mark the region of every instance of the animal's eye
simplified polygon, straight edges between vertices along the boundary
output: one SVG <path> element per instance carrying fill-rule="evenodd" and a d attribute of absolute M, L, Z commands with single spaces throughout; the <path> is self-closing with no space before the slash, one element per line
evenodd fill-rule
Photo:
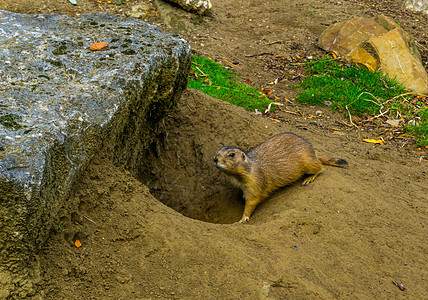
<path fill-rule="evenodd" d="M 230 157 L 234 157 L 235 156 L 235 152 L 234 154 L 233 152 L 228 155 Z"/>

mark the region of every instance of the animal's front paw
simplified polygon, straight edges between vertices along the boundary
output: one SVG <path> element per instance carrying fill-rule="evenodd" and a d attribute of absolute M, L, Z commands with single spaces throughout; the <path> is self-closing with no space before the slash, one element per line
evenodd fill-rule
<path fill-rule="evenodd" d="M 247 222 L 249 222 L 250 218 L 248 217 L 243 217 L 239 222 L 239 223 L 244 224 Z"/>

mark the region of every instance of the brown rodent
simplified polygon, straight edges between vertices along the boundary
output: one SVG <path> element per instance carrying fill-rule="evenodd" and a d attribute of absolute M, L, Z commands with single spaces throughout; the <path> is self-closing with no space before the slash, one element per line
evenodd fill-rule
<path fill-rule="evenodd" d="M 245 201 L 245 208 L 240 222 L 244 223 L 248 221 L 252 213 L 258 204 L 264 200 L 269 194 L 279 188 L 290 184 L 296 181 L 303 176 L 308 175 L 303 180 L 302 185 L 306 185 L 313 181 L 316 177 L 323 169 L 323 165 L 329 165 L 343 167 L 348 164 L 345 159 L 329 158 L 321 156 L 317 156 L 311 144 L 301 137 L 292 133 L 285 132 L 274 136 L 246 152 L 236 147 L 225 147 L 221 148 L 214 158 L 214 165 L 229 176 L 234 186 L 242 190 Z"/>

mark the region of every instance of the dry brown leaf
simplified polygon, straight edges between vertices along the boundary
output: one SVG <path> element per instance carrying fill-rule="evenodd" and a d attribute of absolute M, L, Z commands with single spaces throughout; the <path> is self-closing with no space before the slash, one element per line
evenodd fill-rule
<path fill-rule="evenodd" d="M 91 45 L 90 46 L 90 50 L 95 51 L 101 51 L 108 50 L 110 49 L 109 45 L 105 42 L 98 42 L 100 43 L 95 43 Z"/>
<path fill-rule="evenodd" d="M 273 93 L 274 91 L 275 90 L 266 89 L 263 87 L 261 87 L 261 92 L 265 94 L 269 94 L 268 95 Z"/>

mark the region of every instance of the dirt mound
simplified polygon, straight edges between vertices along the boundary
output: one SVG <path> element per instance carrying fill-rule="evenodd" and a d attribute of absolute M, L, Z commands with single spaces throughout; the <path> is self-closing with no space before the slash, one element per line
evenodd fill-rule
<path fill-rule="evenodd" d="M 300 129 L 261 117 L 194 91 L 186 91 L 173 115 L 165 121 L 163 142 L 153 146 L 148 161 L 154 177 L 148 184 L 155 195 L 163 202 L 189 217 L 184 216 L 163 204 L 153 197 L 148 188 L 120 167 L 114 166 L 101 154 L 92 163 L 58 221 L 58 225 L 42 254 L 40 263 L 44 270 L 41 292 L 44 299 L 188 299 L 192 298 L 215 299 L 288 299 L 367 298 L 394 298 L 426 295 L 427 261 L 428 247 L 425 242 L 427 233 L 426 164 L 407 152 L 388 152 L 368 144 L 350 143 L 347 136 L 329 134 L 318 129 Z M 283 131 L 292 131 L 310 140 L 319 154 L 346 158 L 351 166 L 347 169 L 326 167 L 324 172 L 310 185 L 302 187 L 297 183 L 278 192 L 257 208 L 249 224 L 212 224 L 239 221 L 242 208 L 239 195 L 212 164 L 212 156 L 223 145 L 236 145 L 246 149 L 271 135 Z M 392 284 L 393 280 L 405 284 L 404 293 Z M 78 248 L 73 245 L 77 238 L 84 244 Z"/>
<path fill-rule="evenodd" d="M 165 120 L 164 133 L 145 155 L 148 164 L 138 172 L 139 181 L 122 168 L 111 164 L 101 153 L 92 163 L 66 206 L 61 211 L 49 242 L 40 254 L 40 264 L 43 269 L 39 295 L 45 299 L 342 299 L 399 299 L 428 296 L 426 280 L 428 276 L 428 237 L 427 170 L 426 152 L 412 150 L 411 142 L 391 143 L 383 146 L 363 143 L 361 138 L 376 138 L 384 129 L 355 131 L 342 124 L 343 113 L 332 114 L 327 107 L 298 107 L 305 116 L 315 115 L 312 119 L 288 113 L 278 114 L 279 123 L 253 114 L 196 92 L 186 91 L 175 113 Z M 80 1 L 73 7 L 68 1 L 46 0 L 38 1 L 2 0 L 0 8 L 23 13 L 57 13 L 73 15 L 101 11 L 127 16 L 134 4 L 147 4 L 146 22 L 159 25 L 168 31 L 182 33 L 195 51 L 217 59 L 240 74 L 257 88 L 261 86 L 276 91 L 271 95 L 292 100 L 298 90 L 289 88 L 298 83 L 303 74 L 283 62 L 297 62 L 296 67 L 307 57 L 324 55 L 317 45 L 318 37 L 328 25 L 357 16 L 371 17 L 384 13 L 415 37 L 427 70 L 427 15 L 403 10 L 401 0 L 374 1 L 348 0 L 337 2 L 322 0 L 285 1 L 277 0 L 213 0 L 213 15 L 203 18 L 156 0 L 98 1 Z M 345 158 L 351 165 L 346 169 L 328 167 L 311 185 L 300 187 L 299 182 L 276 193 L 256 209 L 248 225 L 230 224 L 240 219 L 242 208 L 241 196 L 212 164 L 213 155 L 225 144 L 246 149 L 281 131 L 291 131 L 309 140 L 320 155 Z M 405 284 L 402 292 L 392 281 Z M 78 248 L 73 245 L 77 238 L 84 244 Z M 295 113 L 297 107 L 287 103 L 287 107 Z M 316 117 L 316 110 L 323 110 L 322 117 Z M 232 67 L 228 62 L 240 62 Z"/>

